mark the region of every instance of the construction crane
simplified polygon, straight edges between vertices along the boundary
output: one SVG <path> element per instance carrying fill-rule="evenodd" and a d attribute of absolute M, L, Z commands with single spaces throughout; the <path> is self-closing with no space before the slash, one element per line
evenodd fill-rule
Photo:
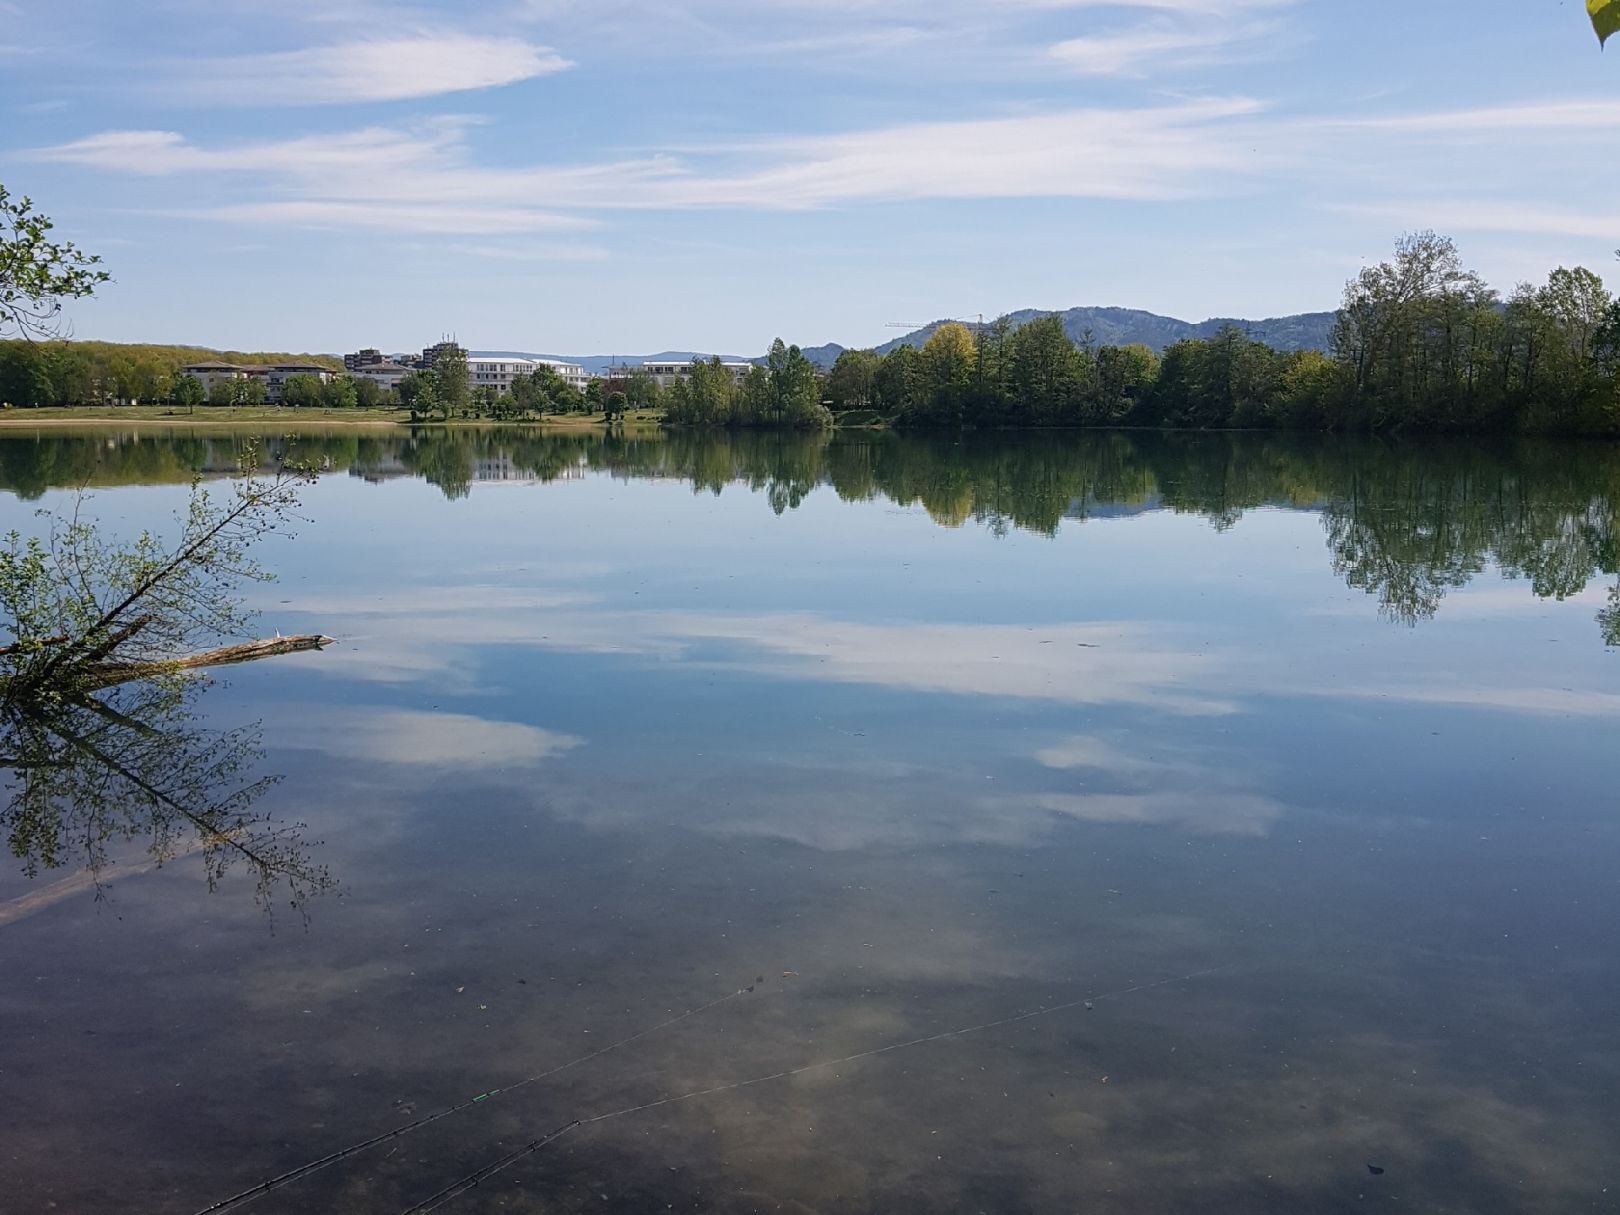
<path fill-rule="evenodd" d="M 957 318 L 946 318 L 942 320 L 921 323 L 893 322 L 886 323 L 886 327 L 915 331 L 927 328 L 932 325 L 940 325 L 952 323 L 959 323 L 982 332 L 986 327 L 983 313 L 976 313 L 977 321 L 968 320 Z"/>

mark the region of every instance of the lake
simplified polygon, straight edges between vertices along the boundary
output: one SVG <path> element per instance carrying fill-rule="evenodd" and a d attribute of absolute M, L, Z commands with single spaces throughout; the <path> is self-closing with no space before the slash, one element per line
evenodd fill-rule
<path fill-rule="evenodd" d="M 335 884 L 298 900 L 236 863 L 215 881 L 198 853 L 153 868 L 139 820 L 112 829 L 98 893 L 72 852 L 27 877 L 27 841 L 0 876 L 0 1209 L 192 1213 L 391 1131 L 408 1129 L 239 1204 L 246 1211 L 1091 1212 L 1542 1212 L 1620 1210 L 1620 649 L 1620 448 L 1608 445 L 1096 433 L 947 439 L 852 433 L 820 437 L 353 431 L 268 438 L 265 453 L 315 465 L 295 539 L 270 538 L 257 554 L 280 580 L 250 589 L 264 633 L 326 632 L 336 646 L 220 672 L 187 708 L 199 737 L 249 744 L 253 810 Z M 2 522 L 29 531 L 88 485 L 92 513 L 123 534 L 170 521 L 192 476 L 228 473 L 238 437 L 215 431 L 119 429 L 0 434 Z"/>

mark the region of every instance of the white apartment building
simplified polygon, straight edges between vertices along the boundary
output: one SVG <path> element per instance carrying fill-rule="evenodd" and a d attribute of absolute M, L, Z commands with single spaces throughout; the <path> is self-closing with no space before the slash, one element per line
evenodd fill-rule
<path fill-rule="evenodd" d="M 547 360 L 537 360 L 538 363 L 548 366 L 567 383 L 583 393 L 592 378 L 582 365 L 555 360 Z"/>
<path fill-rule="evenodd" d="M 193 364 L 181 368 L 182 373 L 200 381 L 206 391 L 211 395 L 216 385 L 223 381 L 242 379 L 255 372 L 264 373 L 269 369 L 263 368 L 250 368 L 217 361 Z"/>
<path fill-rule="evenodd" d="M 469 358 L 467 362 L 469 383 L 474 390 L 490 385 L 503 394 L 509 392 L 514 378 L 532 373 L 536 365 L 532 360 L 512 358 Z"/>
<path fill-rule="evenodd" d="M 310 364 L 287 363 L 268 366 L 266 377 L 267 397 L 270 403 L 281 403 L 286 381 L 294 376 L 303 375 L 314 376 L 324 385 L 335 378 L 333 371 L 325 366 Z"/>
<path fill-rule="evenodd" d="M 468 379 L 473 390 L 487 385 L 504 394 L 510 391 L 514 379 L 520 376 L 531 375 L 542 366 L 550 367 L 567 383 L 583 393 L 590 378 L 581 365 L 552 360 L 536 360 L 507 356 L 503 357 L 468 357 Z"/>
<path fill-rule="evenodd" d="M 666 389 L 679 380 L 690 378 L 693 364 L 689 361 L 679 362 L 647 362 L 638 366 L 627 366 L 613 369 L 612 375 L 627 377 L 640 372 L 646 374 L 655 379 L 661 389 Z M 722 365 L 733 377 L 740 386 L 756 365 L 750 362 L 725 361 Z"/>
<path fill-rule="evenodd" d="M 356 380 L 368 380 L 376 384 L 383 391 L 396 391 L 404 378 L 412 373 L 412 368 L 391 360 L 378 363 L 369 363 L 354 367 L 349 374 Z"/>

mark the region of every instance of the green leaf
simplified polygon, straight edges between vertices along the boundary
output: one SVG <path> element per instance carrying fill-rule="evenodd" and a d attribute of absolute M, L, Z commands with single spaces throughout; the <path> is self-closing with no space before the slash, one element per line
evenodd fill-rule
<path fill-rule="evenodd" d="M 1601 44 L 1605 43 L 1610 36 L 1620 32 L 1620 0 L 1587 0 L 1587 7 Z"/>

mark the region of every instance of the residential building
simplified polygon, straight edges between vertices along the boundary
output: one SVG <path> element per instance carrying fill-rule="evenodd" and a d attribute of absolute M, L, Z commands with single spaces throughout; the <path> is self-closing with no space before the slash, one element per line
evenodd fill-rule
<path fill-rule="evenodd" d="M 534 374 L 540 367 L 547 367 L 554 371 L 568 384 L 583 392 L 591 379 L 582 366 L 555 360 L 530 359 L 513 356 L 499 356 L 479 357 L 475 356 L 468 359 L 468 374 L 470 386 L 475 390 L 480 387 L 491 386 L 501 393 L 509 392 L 514 378 Z"/>
<path fill-rule="evenodd" d="M 401 363 L 390 360 L 380 362 L 363 364 L 354 368 L 351 373 L 356 380 L 367 380 L 374 383 L 383 391 L 395 391 L 406 376 L 413 374 L 413 369 Z"/>
<path fill-rule="evenodd" d="M 447 353 L 458 353 L 465 358 L 467 351 L 453 340 L 443 340 L 431 346 L 424 348 L 419 359 L 414 362 L 414 369 L 423 370 L 430 370 L 434 368 L 440 356 Z"/>
<path fill-rule="evenodd" d="M 350 354 L 346 354 L 343 358 L 345 369 L 351 372 L 356 371 L 363 367 L 379 365 L 392 361 L 377 348 L 367 348 Z"/>
<path fill-rule="evenodd" d="M 211 396 L 215 385 L 224 380 L 245 379 L 258 379 L 266 385 L 266 399 L 271 403 L 281 403 L 285 381 L 295 375 L 312 375 L 325 384 L 333 379 L 335 373 L 327 366 L 302 363 L 288 363 L 268 365 L 236 365 L 217 361 L 192 364 L 181 368 L 181 372 L 199 380 Z"/>
<path fill-rule="evenodd" d="M 567 383 L 583 393 L 593 377 L 585 369 L 582 365 L 558 360 L 541 359 L 534 362 L 548 366 Z"/>
<path fill-rule="evenodd" d="M 255 372 L 264 372 L 265 368 L 250 368 L 218 361 L 207 361 L 181 367 L 181 373 L 199 380 L 207 393 L 212 394 L 216 385 L 222 381 L 242 379 Z"/>
<path fill-rule="evenodd" d="M 509 392 L 514 378 L 532 373 L 537 365 L 533 360 L 508 357 L 494 358 L 469 358 L 467 363 L 469 384 L 475 390 L 484 387 L 492 387 L 502 394 Z"/>
<path fill-rule="evenodd" d="M 331 381 L 334 377 L 334 372 L 329 368 L 321 365 L 297 363 L 273 364 L 266 369 L 266 378 L 267 398 L 270 403 L 278 404 L 282 401 L 286 381 L 297 375 L 306 375 L 315 376 L 323 384 Z"/>
<path fill-rule="evenodd" d="M 626 365 L 610 369 L 609 378 L 627 378 L 639 372 L 651 376 L 658 384 L 661 389 L 666 389 L 678 381 L 687 379 L 691 376 L 692 361 L 677 361 L 644 362 L 638 366 Z M 751 362 L 725 361 L 721 364 L 740 386 L 756 365 Z"/>

